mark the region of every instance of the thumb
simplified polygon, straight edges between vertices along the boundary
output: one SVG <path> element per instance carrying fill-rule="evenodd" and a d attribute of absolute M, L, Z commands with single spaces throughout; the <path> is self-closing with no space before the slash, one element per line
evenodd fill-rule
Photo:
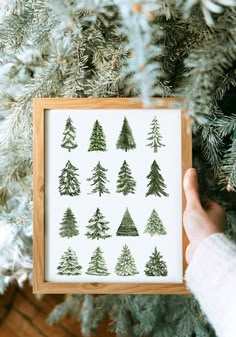
<path fill-rule="evenodd" d="M 185 174 L 184 179 L 183 185 L 186 198 L 186 202 L 187 202 L 186 206 L 186 210 L 192 210 L 201 207 L 202 209 L 199 193 L 199 188 L 197 175 L 196 170 L 197 169 L 191 168 L 187 170 Z"/>

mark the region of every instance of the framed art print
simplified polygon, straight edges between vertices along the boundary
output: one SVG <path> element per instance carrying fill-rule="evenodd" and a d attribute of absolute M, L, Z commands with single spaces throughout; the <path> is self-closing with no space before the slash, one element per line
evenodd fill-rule
<path fill-rule="evenodd" d="M 191 128 L 185 111 L 181 110 L 176 99 L 154 98 L 152 108 L 144 108 L 140 99 L 125 98 L 41 98 L 34 100 L 34 280 L 34 293 L 101 293 L 123 294 L 186 293 L 183 277 L 186 268 L 185 253 L 187 241 L 182 222 L 182 217 L 185 204 L 182 183 L 184 173 L 192 164 Z"/>

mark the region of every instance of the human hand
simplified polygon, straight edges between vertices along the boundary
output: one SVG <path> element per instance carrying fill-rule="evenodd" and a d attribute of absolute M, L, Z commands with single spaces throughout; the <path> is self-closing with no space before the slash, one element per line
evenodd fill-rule
<path fill-rule="evenodd" d="M 204 198 L 200 199 L 198 182 L 196 170 L 194 168 L 190 168 L 185 173 L 183 185 L 185 193 L 186 199 L 186 207 L 184 211 L 183 218 L 184 227 L 188 238 L 190 242 L 186 250 L 186 259 L 187 263 L 189 263 L 196 249 L 203 240 L 210 235 L 216 233 L 223 232 L 225 223 L 225 213 L 223 208 L 217 203 L 213 201 L 208 198 Z"/>

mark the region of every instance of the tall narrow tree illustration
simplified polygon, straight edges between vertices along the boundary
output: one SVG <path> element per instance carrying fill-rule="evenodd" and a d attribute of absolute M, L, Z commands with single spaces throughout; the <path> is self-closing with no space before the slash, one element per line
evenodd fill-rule
<path fill-rule="evenodd" d="M 76 196 L 80 194 L 80 184 L 78 179 L 79 175 L 79 174 L 75 172 L 78 170 L 75 166 L 73 166 L 69 159 L 65 166 L 62 170 L 61 174 L 59 177 L 59 191 L 61 195 L 63 195 Z"/>
<path fill-rule="evenodd" d="M 146 196 L 150 195 L 161 196 L 161 195 L 165 196 L 169 196 L 169 194 L 165 191 L 166 187 L 165 182 L 164 184 L 164 179 L 161 174 L 160 172 L 160 168 L 156 161 L 154 160 L 151 166 L 151 168 L 150 172 L 147 177 L 150 180 L 147 186 L 148 188 L 148 192 L 147 190 Z"/>
<path fill-rule="evenodd" d="M 75 139 L 76 137 L 76 129 L 73 125 L 72 121 L 70 117 L 68 117 L 66 121 L 65 129 L 64 130 L 63 134 L 64 136 L 62 142 L 61 147 L 68 149 L 69 153 L 72 149 L 74 149 L 78 146 Z"/>
<path fill-rule="evenodd" d="M 81 274 L 81 270 L 82 268 L 79 263 L 78 258 L 75 251 L 69 247 L 67 251 L 65 251 L 60 260 L 60 262 L 57 268 L 57 274 L 60 275 L 79 275 Z"/>
<path fill-rule="evenodd" d="M 123 195 L 126 195 L 130 193 L 134 194 L 135 192 L 136 183 L 133 177 L 130 169 L 129 166 L 125 160 L 122 165 L 118 174 L 117 187 L 117 192 L 119 193 L 123 193 Z"/>
<path fill-rule="evenodd" d="M 71 208 L 68 207 L 65 212 L 63 216 L 62 222 L 60 223 L 59 234 L 61 237 L 65 237 L 70 238 L 78 235 L 79 233 L 78 227 L 76 226 L 77 222 L 76 218 L 71 209 Z"/>
<path fill-rule="evenodd" d="M 150 234 L 151 236 L 158 235 L 166 235 L 167 233 L 167 232 L 158 214 L 155 209 L 153 209 L 151 214 L 146 225 L 144 232 Z"/>
<path fill-rule="evenodd" d="M 139 235 L 138 231 L 130 214 L 128 208 L 126 208 L 126 210 L 124 214 L 120 225 L 116 233 L 117 236 L 139 236 Z"/>
<path fill-rule="evenodd" d="M 146 263 L 144 273 L 148 276 L 167 276 L 168 274 L 166 262 L 163 260 L 163 256 L 158 252 L 156 246 L 154 250 L 154 251 L 150 257 L 148 262 Z"/>
<path fill-rule="evenodd" d="M 106 220 L 104 216 L 101 212 L 99 208 L 98 207 L 95 213 L 89 221 L 89 225 L 85 227 L 88 229 L 88 230 L 86 234 L 85 234 L 88 238 L 93 239 L 105 239 L 111 237 L 111 235 L 107 233 L 110 228 L 106 225 L 110 222 L 106 221 Z"/>
<path fill-rule="evenodd" d="M 96 120 L 93 127 L 92 133 L 90 139 L 90 143 L 88 151 L 106 151 L 106 140 L 105 135 L 103 129 L 98 120 Z"/>
<path fill-rule="evenodd" d="M 89 263 L 89 266 L 87 270 L 86 274 L 93 275 L 101 276 L 105 276 L 109 275 L 109 274 L 104 257 L 103 258 L 103 253 L 100 247 L 97 247 L 93 253 L 91 259 Z"/>
<path fill-rule="evenodd" d="M 132 276 L 139 273 L 137 269 L 135 261 L 130 251 L 129 247 L 125 244 L 122 249 L 121 255 L 118 258 L 117 263 L 115 269 L 116 274 L 120 276 Z"/>
<path fill-rule="evenodd" d="M 165 146 L 165 145 L 161 143 L 162 137 L 162 136 L 160 133 L 160 128 L 159 123 L 156 117 L 156 115 L 152 121 L 151 125 L 151 129 L 149 133 L 148 132 L 149 137 L 146 139 L 150 142 L 146 145 L 151 147 L 155 153 L 157 152 L 159 147 Z"/>
<path fill-rule="evenodd" d="M 120 132 L 120 134 L 116 144 L 117 149 L 120 149 L 125 150 L 126 153 L 129 150 L 134 149 L 136 148 L 136 144 L 130 126 L 126 117 L 124 117 L 122 128 Z"/>
<path fill-rule="evenodd" d="M 98 193 L 99 195 L 100 196 L 105 193 L 110 193 L 107 187 L 106 186 L 106 182 L 110 182 L 109 181 L 106 176 L 106 173 L 104 172 L 108 171 L 107 169 L 103 168 L 100 162 L 100 160 L 97 165 L 93 168 L 92 173 L 92 177 L 87 179 L 87 181 L 91 181 L 91 185 L 93 188 L 91 192 L 92 193 Z"/>

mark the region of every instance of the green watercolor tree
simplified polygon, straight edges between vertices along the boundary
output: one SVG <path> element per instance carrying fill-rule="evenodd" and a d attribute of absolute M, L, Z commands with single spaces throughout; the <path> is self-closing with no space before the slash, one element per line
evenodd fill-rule
<path fill-rule="evenodd" d="M 105 193 L 110 193 L 107 187 L 106 186 L 106 182 L 110 182 L 109 181 L 106 176 L 106 173 L 104 172 L 109 171 L 103 167 L 102 166 L 100 162 L 100 160 L 97 165 L 93 168 L 92 172 L 92 176 L 91 178 L 87 178 L 87 181 L 91 181 L 92 182 L 91 185 L 93 188 L 91 192 L 92 193 L 98 193 L 99 195 L 100 196 Z"/>
<path fill-rule="evenodd" d="M 121 254 L 118 258 L 117 263 L 115 269 L 116 274 L 119 276 L 131 276 L 135 275 L 139 273 L 136 266 L 135 259 L 134 259 L 128 246 L 126 244 L 122 247 L 122 251 Z"/>
<path fill-rule="evenodd" d="M 160 132 L 160 128 L 159 123 L 156 117 L 156 115 L 153 120 L 152 120 L 150 132 L 148 133 L 149 137 L 146 139 L 150 142 L 146 145 L 149 146 L 154 149 L 154 153 L 158 152 L 158 148 L 159 148 L 166 145 L 161 143 L 162 137 L 161 133 Z"/>
<path fill-rule="evenodd" d="M 75 166 L 73 166 L 71 162 L 68 160 L 65 166 L 62 170 L 61 174 L 59 177 L 59 189 L 60 195 L 63 195 L 76 196 L 80 194 L 80 184 L 78 179 L 79 175 L 79 174 L 75 172 L 78 170 Z"/>
<path fill-rule="evenodd" d="M 158 252 L 156 246 L 154 250 L 154 251 L 150 257 L 148 262 L 146 263 L 144 273 L 148 276 L 167 276 L 168 274 L 166 262 L 163 260 L 163 256 Z"/>
<path fill-rule="evenodd" d="M 65 212 L 63 216 L 63 218 L 60 224 L 59 233 L 60 236 L 70 238 L 78 235 L 79 233 L 78 227 L 77 226 L 77 222 L 76 218 L 71 209 L 71 208 L 68 207 Z"/>
<path fill-rule="evenodd" d="M 126 117 L 124 117 L 122 128 L 120 132 L 120 134 L 116 144 L 116 148 L 119 149 L 125 150 L 126 153 L 129 150 L 134 149 L 136 148 L 136 144 L 130 126 Z"/>
<path fill-rule="evenodd" d="M 139 236 L 139 235 L 138 231 L 130 214 L 128 208 L 126 208 L 125 212 L 122 219 L 121 223 L 116 233 L 117 236 Z"/>
<path fill-rule="evenodd" d="M 164 190 L 166 189 L 166 185 L 160 171 L 160 168 L 156 161 L 154 160 L 151 166 L 151 168 L 150 172 L 147 177 L 150 180 L 147 186 L 148 188 L 148 192 L 147 190 L 146 196 L 152 195 L 159 196 L 163 195 L 168 197 L 170 195 Z"/>
<path fill-rule="evenodd" d="M 69 247 L 67 251 L 65 251 L 60 260 L 60 262 L 57 268 L 57 274 L 60 275 L 68 275 L 66 276 L 75 275 L 73 276 L 82 274 L 81 273 L 81 270 L 82 268 L 79 263 L 78 258 L 75 251 Z"/>
<path fill-rule="evenodd" d="M 118 174 L 117 185 L 117 193 L 123 193 L 123 195 L 127 195 L 130 193 L 135 194 L 136 182 L 132 176 L 132 173 L 126 160 L 125 160 L 122 165 Z"/>
<path fill-rule="evenodd" d="M 103 253 L 100 247 L 97 247 L 93 253 L 90 261 L 89 264 L 86 274 L 91 275 L 101 276 L 105 276 L 109 275 L 109 274 L 104 257 L 103 258 Z"/>
<path fill-rule="evenodd" d="M 155 209 L 153 209 L 151 214 L 148 220 L 145 228 L 144 233 L 150 234 L 151 236 L 158 235 L 166 235 L 167 233 L 167 232 L 163 224 L 163 223 Z"/>
<path fill-rule="evenodd" d="M 110 228 L 106 225 L 109 224 L 109 223 L 101 212 L 99 208 L 97 208 L 97 210 L 89 221 L 89 225 L 85 227 L 88 229 L 88 230 L 86 234 L 85 235 L 90 239 L 105 239 L 111 237 L 111 235 L 107 233 Z"/>
<path fill-rule="evenodd" d="M 88 151 L 106 151 L 106 140 L 105 135 L 103 129 L 98 120 L 96 120 L 93 127 L 92 133 L 90 139 L 90 143 Z"/>
<path fill-rule="evenodd" d="M 73 125 L 72 121 L 70 117 L 68 117 L 66 121 L 65 129 L 64 130 L 63 134 L 64 136 L 62 142 L 61 147 L 68 149 L 69 153 L 72 149 L 74 149 L 78 146 L 75 139 L 76 137 L 76 129 Z"/>

